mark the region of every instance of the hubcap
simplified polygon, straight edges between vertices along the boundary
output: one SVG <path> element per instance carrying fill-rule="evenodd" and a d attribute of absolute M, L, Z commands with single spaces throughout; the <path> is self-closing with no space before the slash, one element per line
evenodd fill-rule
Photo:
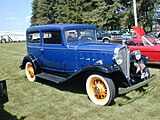
<path fill-rule="evenodd" d="M 91 81 L 90 87 L 91 89 L 92 95 L 94 95 L 94 97 L 98 100 L 104 100 L 107 96 L 107 88 L 104 82 L 99 78 L 93 78 Z"/>
<path fill-rule="evenodd" d="M 33 67 L 30 63 L 27 68 L 29 74 L 31 78 L 35 78 L 33 77 L 35 76 Z"/>

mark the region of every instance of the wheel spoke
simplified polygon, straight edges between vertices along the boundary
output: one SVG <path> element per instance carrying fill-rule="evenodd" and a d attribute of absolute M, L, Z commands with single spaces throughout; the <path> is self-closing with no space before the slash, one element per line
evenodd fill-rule
<path fill-rule="evenodd" d="M 101 100 L 105 99 L 107 95 L 107 89 L 104 83 L 101 79 L 97 78 L 94 78 L 91 83 L 91 88 L 94 95 L 96 99 Z"/>

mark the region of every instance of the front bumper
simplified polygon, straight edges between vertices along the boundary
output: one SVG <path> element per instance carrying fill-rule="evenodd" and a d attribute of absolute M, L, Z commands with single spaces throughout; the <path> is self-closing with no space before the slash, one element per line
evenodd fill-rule
<path fill-rule="evenodd" d="M 148 79 L 132 86 L 125 88 L 120 88 L 119 87 L 118 94 L 124 94 L 136 89 L 146 85 L 147 84 L 153 80 L 156 76 L 157 75 L 153 75 Z"/>

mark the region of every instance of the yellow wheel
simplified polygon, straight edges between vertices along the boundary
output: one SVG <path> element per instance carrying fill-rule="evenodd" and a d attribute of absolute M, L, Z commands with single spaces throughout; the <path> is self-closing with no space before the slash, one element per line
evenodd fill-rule
<path fill-rule="evenodd" d="M 86 84 L 86 90 L 89 97 L 92 102 L 99 105 L 107 105 L 114 99 L 115 95 L 115 87 L 113 81 L 111 79 L 103 77 L 99 75 L 95 74 L 92 74 L 94 75 L 90 75 L 87 79 Z"/>
<path fill-rule="evenodd" d="M 26 75 L 28 79 L 28 80 L 32 82 L 36 80 L 35 72 L 33 66 L 31 62 L 27 62 L 25 68 Z"/>

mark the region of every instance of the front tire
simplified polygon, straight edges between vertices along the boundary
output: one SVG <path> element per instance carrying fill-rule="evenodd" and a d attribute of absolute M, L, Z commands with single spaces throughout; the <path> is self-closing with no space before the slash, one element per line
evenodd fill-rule
<path fill-rule="evenodd" d="M 1 39 L 1 43 L 6 43 L 6 39 Z"/>
<path fill-rule="evenodd" d="M 28 80 L 32 82 L 36 80 L 36 77 L 34 68 L 32 63 L 31 62 L 27 62 L 25 68 L 25 72 L 28 79 Z"/>
<path fill-rule="evenodd" d="M 112 80 L 108 78 L 106 78 L 96 74 L 92 74 L 94 75 L 90 75 L 87 79 L 86 84 L 86 89 L 88 96 L 92 102 L 98 105 L 109 105 L 111 102 L 115 97 L 116 92 L 114 84 Z"/>
<path fill-rule="evenodd" d="M 110 40 L 108 38 L 104 38 L 106 39 L 103 39 L 103 43 L 110 43 Z"/>
<path fill-rule="evenodd" d="M 150 72 L 149 68 L 146 67 L 143 71 L 144 75 L 145 80 L 146 79 L 149 79 L 151 75 L 150 76 Z"/>

